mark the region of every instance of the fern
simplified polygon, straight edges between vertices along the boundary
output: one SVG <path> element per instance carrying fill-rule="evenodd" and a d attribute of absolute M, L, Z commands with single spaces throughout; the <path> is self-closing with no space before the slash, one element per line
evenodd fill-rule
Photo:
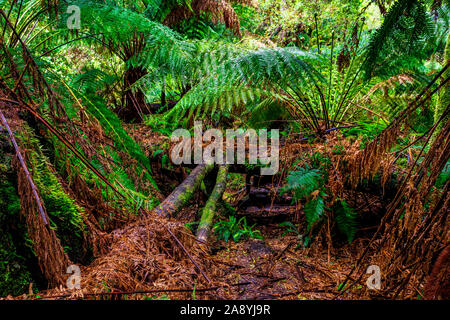
<path fill-rule="evenodd" d="M 357 213 L 352 210 L 344 200 L 340 200 L 335 206 L 335 210 L 334 211 L 336 224 L 339 231 L 346 236 L 348 243 L 351 243 L 353 240 L 357 229 L 356 228 L 357 223 L 356 222 L 356 217 Z"/>
<path fill-rule="evenodd" d="M 306 199 L 304 207 L 304 211 L 307 224 L 307 232 L 312 231 L 314 227 L 324 221 L 327 216 L 324 213 L 326 208 L 325 201 L 327 194 L 325 193 L 326 189 L 323 185 L 323 174 L 320 170 L 307 168 L 300 168 L 296 171 L 293 171 L 288 175 L 286 183 L 282 190 L 284 192 L 292 191 L 295 201 Z M 339 232 L 345 235 L 349 244 L 353 241 L 356 231 L 356 214 L 348 205 L 344 200 L 341 200 L 332 207 L 337 228 Z M 318 165 L 321 165 L 322 160 Z"/>
<path fill-rule="evenodd" d="M 426 45 L 429 38 L 433 36 L 433 27 L 430 16 L 426 12 L 423 3 L 419 0 L 397 0 L 392 6 L 387 14 L 383 23 L 370 39 L 367 49 L 367 57 L 363 66 L 366 77 L 372 77 L 376 75 L 386 78 L 399 73 L 409 70 L 413 70 L 420 66 L 423 59 L 427 57 L 426 52 L 423 50 Z"/>
<path fill-rule="evenodd" d="M 283 192 L 292 191 L 294 192 L 295 200 L 299 200 L 308 196 L 314 191 L 318 189 L 321 181 L 321 175 L 318 169 L 299 168 L 299 170 L 291 172 L 287 178 L 287 182 L 283 189 Z"/>
<path fill-rule="evenodd" d="M 294 200 L 300 200 L 305 198 L 308 200 L 305 204 L 304 210 L 307 223 L 307 231 L 310 231 L 314 226 L 317 223 L 323 219 L 323 215 L 325 208 L 324 197 L 327 195 L 322 191 L 320 191 L 322 180 L 322 173 L 317 169 L 299 168 L 299 170 L 291 172 L 288 176 L 286 184 L 283 188 L 283 192 L 293 191 Z M 316 191 L 318 195 L 312 195 Z"/>
<path fill-rule="evenodd" d="M 324 211 L 325 209 L 324 198 L 322 198 L 326 195 L 322 192 L 319 192 L 319 194 L 316 198 L 312 199 L 309 200 L 305 205 L 304 210 L 307 223 L 307 231 L 309 231 L 313 228 L 315 224 L 322 220 Z"/>

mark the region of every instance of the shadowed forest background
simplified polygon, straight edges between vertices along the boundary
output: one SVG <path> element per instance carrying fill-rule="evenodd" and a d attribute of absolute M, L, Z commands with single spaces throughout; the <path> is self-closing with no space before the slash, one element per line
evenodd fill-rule
<path fill-rule="evenodd" d="M 19 299 L 450 299 L 449 261 L 450 89 L 449 0 L 144 0 L 128 1 L 0 0 L 0 298 Z M 173 131 L 182 128 L 193 132 L 194 121 L 201 121 L 204 129 L 278 129 L 280 133 L 280 170 L 273 176 L 260 175 L 261 164 L 173 164 L 170 156 L 175 144 L 170 138 Z M 81 287 L 69 289 L 67 268 L 72 265 L 81 267 Z M 366 286 L 368 266 L 380 268 L 381 284 L 376 289 Z"/>

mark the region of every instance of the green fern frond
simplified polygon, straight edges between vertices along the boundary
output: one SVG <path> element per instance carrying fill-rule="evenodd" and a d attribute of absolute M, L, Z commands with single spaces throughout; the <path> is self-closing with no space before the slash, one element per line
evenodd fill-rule
<path fill-rule="evenodd" d="M 336 224 L 339 231 L 346 236 L 348 243 L 351 243 L 353 240 L 357 230 L 356 227 L 357 223 L 356 220 L 357 213 L 352 210 L 344 200 L 338 202 L 335 206 L 335 210 L 334 211 Z"/>
<path fill-rule="evenodd" d="M 433 26 L 429 14 L 427 14 L 423 4 L 420 0 L 397 0 L 392 6 L 387 14 L 383 23 L 380 28 L 375 31 L 367 48 L 367 58 L 363 66 L 367 78 L 377 75 L 385 78 L 409 70 L 414 70 L 426 56 L 423 49 L 428 39 L 433 36 Z"/>
<path fill-rule="evenodd" d="M 299 200 L 308 196 L 314 191 L 318 189 L 322 177 L 319 170 L 315 169 L 299 168 L 299 170 L 290 172 L 290 174 L 288 175 L 286 184 L 283 189 L 283 192 L 292 191 L 294 192 L 295 199 Z"/>
<path fill-rule="evenodd" d="M 308 231 L 312 229 L 323 217 L 324 209 L 325 211 L 325 206 L 322 192 L 320 192 L 318 196 L 314 199 L 310 199 L 305 205 L 304 210 L 307 223 L 307 229 Z"/>

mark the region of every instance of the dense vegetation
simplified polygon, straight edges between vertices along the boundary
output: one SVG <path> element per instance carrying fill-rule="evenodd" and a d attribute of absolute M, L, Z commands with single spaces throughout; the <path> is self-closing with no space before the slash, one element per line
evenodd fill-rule
<path fill-rule="evenodd" d="M 341 297 L 426 298 L 449 298 L 447 270 L 449 246 L 450 94 L 449 2 L 445 0 L 344 0 L 340 1 L 270 0 L 150 0 L 128 1 L 104 0 L 0 0 L 0 297 L 28 294 L 25 298 L 55 294 L 51 289 L 66 285 L 68 265 L 82 265 L 82 292 L 90 294 L 138 290 L 150 292 L 134 298 L 161 298 L 150 294 L 152 289 L 192 288 L 237 283 L 221 262 L 231 266 L 230 249 L 244 257 L 242 246 L 272 248 L 266 278 L 283 262 L 297 271 L 305 256 L 317 262 L 327 255 L 326 268 L 336 269 L 331 261 L 345 256 L 336 278 L 328 279 L 334 289 L 321 298 Z M 195 121 L 202 121 L 203 129 L 278 129 L 280 133 L 280 171 L 272 177 L 258 175 L 262 163 L 178 165 L 169 158 L 174 144 L 169 135 L 178 128 L 194 132 Z M 374 293 L 365 288 L 365 270 L 374 263 L 382 269 L 382 287 Z M 240 298 L 237 292 L 205 292 L 203 298 Z M 303 271 L 292 272 L 288 281 L 296 282 Z M 271 297 L 291 296 L 288 289 Z M 294 259 L 283 258 L 289 251 Z M 178 293 L 171 298 L 189 297 Z"/>

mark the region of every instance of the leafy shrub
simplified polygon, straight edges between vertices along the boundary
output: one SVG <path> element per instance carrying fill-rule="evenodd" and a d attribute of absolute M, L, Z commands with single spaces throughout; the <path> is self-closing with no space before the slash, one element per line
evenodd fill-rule
<path fill-rule="evenodd" d="M 246 219 L 247 218 L 243 217 L 238 220 L 234 216 L 230 216 L 228 221 L 224 220 L 217 222 L 214 227 L 214 231 L 217 236 L 219 240 L 223 240 L 226 242 L 231 239 L 235 242 L 237 242 L 242 239 L 254 238 L 257 239 L 263 239 L 261 235 L 259 230 L 255 230 L 253 229 L 255 225 L 249 226 L 248 227 Z"/>

